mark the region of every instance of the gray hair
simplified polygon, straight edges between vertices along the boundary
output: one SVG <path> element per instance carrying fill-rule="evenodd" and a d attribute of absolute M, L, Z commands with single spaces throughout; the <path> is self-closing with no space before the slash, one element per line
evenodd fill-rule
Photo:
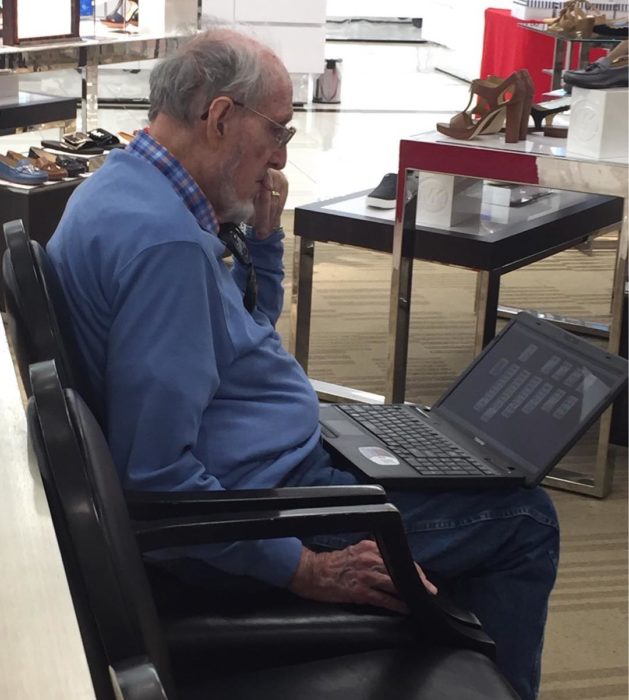
<path fill-rule="evenodd" d="M 197 36 L 175 54 L 162 60 L 153 70 L 150 77 L 150 106 L 148 116 L 150 122 L 160 113 L 166 113 L 188 127 L 192 126 L 212 101 L 219 95 L 227 95 L 246 104 L 256 105 L 268 95 L 271 88 L 269 70 L 263 59 L 264 52 L 269 50 L 261 44 L 235 31 L 220 28 L 209 30 Z"/>

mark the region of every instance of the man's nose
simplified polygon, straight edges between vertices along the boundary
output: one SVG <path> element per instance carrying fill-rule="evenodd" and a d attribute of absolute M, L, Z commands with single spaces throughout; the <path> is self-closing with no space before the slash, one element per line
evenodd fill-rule
<path fill-rule="evenodd" d="M 278 170 L 282 170 L 286 166 L 287 160 L 287 146 L 285 145 L 275 149 L 272 154 L 269 160 L 269 167 Z"/>

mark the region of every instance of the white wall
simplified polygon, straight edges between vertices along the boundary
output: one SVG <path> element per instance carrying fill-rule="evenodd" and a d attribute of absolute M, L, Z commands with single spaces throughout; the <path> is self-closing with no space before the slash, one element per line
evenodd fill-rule
<path fill-rule="evenodd" d="M 270 0 L 263 2 L 256 0 L 203 0 L 201 13 L 251 26 L 253 33 L 272 47 L 284 62 L 289 72 L 293 74 L 317 74 L 323 71 L 324 60 L 325 30 L 325 0 L 310 0 L 306 3 L 292 0 Z"/>
<path fill-rule="evenodd" d="M 327 7 L 326 14 L 330 17 L 412 17 L 418 18 L 422 17 L 421 8 L 430 0 L 327 0 Z M 461 0 L 462 4 L 468 0 Z"/>
<path fill-rule="evenodd" d="M 499 8 L 510 9 L 512 0 L 432 0 L 422 4 L 424 8 L 422 31 L 423 38 L 446 46 L 450 50 L 440 52 L 434 66 L 466 80 L 472 80 L 479 77 L 484 31 L 484 13 L 487 8 Z"/>
<path fill-rule="evenodd" d="M 234 0 L 203 0 L 202 7 L 202 13 L 228 21 L 234 21 Z"/>

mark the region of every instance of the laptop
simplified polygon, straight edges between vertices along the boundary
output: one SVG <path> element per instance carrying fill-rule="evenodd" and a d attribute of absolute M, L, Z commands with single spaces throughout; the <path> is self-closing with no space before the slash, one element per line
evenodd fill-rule
<path fill-rule="evenodd" d="M 407 404 L 321 404 L 320 424 L 324 446 L 333 456 L 337 464 L 359 470 L 367 479 L 386 486 L 422 489 L 426 488 L 481 487 L 522 485 L 533 488 L 543 479 L 627 385 L 627 361 L 530 314 L 520 312 L 495 338 L 447 390 L 430 410 Z"/>

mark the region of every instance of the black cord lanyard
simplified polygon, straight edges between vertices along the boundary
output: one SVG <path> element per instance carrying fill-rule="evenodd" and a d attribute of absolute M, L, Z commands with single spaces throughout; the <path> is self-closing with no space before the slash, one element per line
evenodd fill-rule
<path fill-rule="evenodd" d="M 235 259 L 247 269 L 247 278 L 243 301 L 245 307 L 251 314 L 256 305 L 257 293 L 257 282 L 254 268 L 246 241 L 245 234 L 246 228 L 244 223 L 238 224 L 231 223 L 225 223 L 220 225 L 218 235 L 219 238 Z"/>

